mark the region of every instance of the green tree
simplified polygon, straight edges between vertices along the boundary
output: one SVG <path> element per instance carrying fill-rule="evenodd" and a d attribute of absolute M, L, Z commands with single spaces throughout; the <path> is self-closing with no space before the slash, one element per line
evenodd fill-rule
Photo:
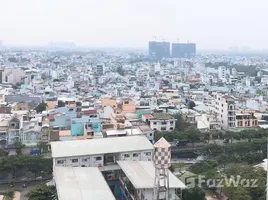
<path fill-rule="evenodd" d="M 41 112 L 46 110 L 47 106 L 47 104 L 43 102 L 39 104 L 38 105 L 35 109 L 37 113 L 41 113 Z"/>
<path fill-rule="evenodd" d="M 188 128 L 185 132 L 185 134 L 187 138 L 188 139 L 190 140 L 192 144 L 192 148 L 194 149 L 194 146 L 195 142 L 200 141 L 201 135 L 201 133 L 198 129 L 194 128 Z"/>
<path fill-rule="evenodd" d="M 13 145 L 16 150 L 17 155 L 18 154 L 22 154 L 22 150 L 25 146 L 24 143 L 23 145 L 21 141 L 15 141 Z"/>
<path fill-rule="evenodd" d="M 26 196 L 27 196 L 29 200 L 57 200 L 57 194 L 56 187 L 54 186 L 48 186 L 44 184 L 39 184 L 41 185 L 38 185 L 29 192 Z"/>
<path fill-rule="evenodd" d="M 178 164 L 179 169 L 181 172 L 185 164 L 183 161 L 180 161 Z"/>
<path fill-rule="evenodd" d="M 209 145 L 205 145 L 202 149 L 202 153 L 204 153 L 206 155 L 212 156 L 216 156 L 220 155 L 224 151 L 222 146 L 215 144 L 207 144 Z"/>
<path fill-rule="evenodd" d="M 185 188 L 182 192 L 182 199 L 185 200 L 206 200 L 205 193 L 205 192 L 202 188 L 195 186 L 197 187 L 186 189 Z"/>
<path fill-rule="evenodd" d="M 194 101 L 188 101 L 187 105 L 188 103 L 188 109 L 193 109 L 196 105 Z"/>
<path fill-rule="evenodd" d="M 225 167 L 230 161 L 229 157 L 225 154 L 221 154 L 217 156 L 216 159 L 220 166 L 221 165 L 222 165 L 224 169 Z"/>
<path fill-rule="evenodd" d="M 0 157 L 4 157 L 8 155 L 8 151 L 0 147 Z"/>
<path fill-rule="evenodd" d="M 46 151 L 48 147 L 48 143 L 43 141 L 39 141 L 41 142 L 38 142 L 37 146 L 40 151 L 41 155 L 42 153 L 42 152 Z"/>
<path fill-rule="evenodd" d="M 173 116 L 176 120 L 175 125 L 175 129 L 177 129 L 179 131 L 184 131 L 192 125 L 184 120 L 186 119 L 183 118 L 181 114 L 177 113 L 174 113 L 176 114 L 173 114 Z"/>

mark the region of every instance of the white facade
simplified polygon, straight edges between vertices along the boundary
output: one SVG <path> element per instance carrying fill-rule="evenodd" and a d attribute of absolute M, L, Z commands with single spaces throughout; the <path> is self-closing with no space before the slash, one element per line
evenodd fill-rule
<path fill-rule="evenodd" d="M 109 165 L 117 165 L 116 162 L 120 160 L 129 160 L 150 161 L 152 160 L 153 146 L 146 137 L 142 136 L 128 136 L 124 137 L 116 137 L 99 139 L 70 141 L 52 142 L 51 145 L 53 161 L 53 166 L 89 167 L 101 167 Z"/>
<path fill-rule="evenodd" d="M 176 119 L 151 119 L 150 122 L 150 127 L 152 130 L 165 131 L 173 131 L 175 129 L 175 125 Z"/>
<path fill-rule="evenodd" d="M 226 79 L 227 71 L 226 67 L 224 66 L 219 66 L 218 69 L 218 78 L 223 79 L 221 80 L 225 80 Z"/>
<path fill-rule="evenodd" d="M 235 108 L 235 104 L 234 100 L 230 97 L 226 95 L 221 94 L 217 94 L 213 97 L 215 98 L 214 105 L 216 109 L 217 114 L 217 118 L 225 129 L 226 128 L 236 127 Z"/>

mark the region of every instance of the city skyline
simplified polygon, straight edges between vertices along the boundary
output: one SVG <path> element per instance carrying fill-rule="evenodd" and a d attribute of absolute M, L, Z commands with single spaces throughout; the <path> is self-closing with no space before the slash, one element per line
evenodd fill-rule
<path fill-rule="evenodd" d="M 268 45 L 266 38 L 268 31 L 261 20 L 268 17 L 268 14 L 264 11 L 268 4 L 263 0 L 259 0 L 255 3 L 245 2 L 241 0 L 233 1 L 229 0 L 222 2 L 217 2 L 210 0 L 205 0 L 201 2 L 191 0 L 186 2 L 184 1 L 155 1 L 149 0 L 145 2 L 140 0 L 132 1 L 128 1 L 118 0 L 111 2 L 107 0 L 99 1 L 91 0 L 66 1 L 60 0 L 56 1 L 37 1 L 29 0 L 21 2 L 21 1 L 14 0 L 0 3 L 0 23 L 1 27 L 0 40 L 2 40 L 4 45 L 47 45 L 51 42 L 62 42 L 66 41 L 75 43 L 79 46 L 102 47 L 122 47 L 147 48 L 148 41 L 152 40 L 155 35 L 159 40 L 174 42 L 179 38 L 181 43 L 189 41 L 197 44 L 199 49 L 226 49 L 231 46 L 247 46 L 253 49 L 266 49 Z"/>

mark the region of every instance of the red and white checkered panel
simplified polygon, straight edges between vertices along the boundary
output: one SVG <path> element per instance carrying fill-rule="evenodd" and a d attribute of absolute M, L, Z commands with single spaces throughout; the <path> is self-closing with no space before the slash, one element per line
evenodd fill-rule
<path fill-rule="evenodd" d="M 154 163 L 156 168 L 169 168 L 171 164 L 171 149 L 170 147 L 168 148 L 155 148 L 154 155 Z"/>

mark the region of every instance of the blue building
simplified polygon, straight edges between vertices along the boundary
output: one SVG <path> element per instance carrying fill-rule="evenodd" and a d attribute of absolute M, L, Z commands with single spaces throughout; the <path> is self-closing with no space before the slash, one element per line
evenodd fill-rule
<path fill-rule="evenodd" d="M 175 58 L 191 58 L 195 57 L 196 53 L 196 44 L 194 43 L 172 43 L 172 57 Z"/>
<path fill-rule="evenodd" d="M 168 42 L 161 42 L 153 41 L 149 41 L 149 57 L 157 59 L 160 59 L 170 57 L 170 43 Z"/>

